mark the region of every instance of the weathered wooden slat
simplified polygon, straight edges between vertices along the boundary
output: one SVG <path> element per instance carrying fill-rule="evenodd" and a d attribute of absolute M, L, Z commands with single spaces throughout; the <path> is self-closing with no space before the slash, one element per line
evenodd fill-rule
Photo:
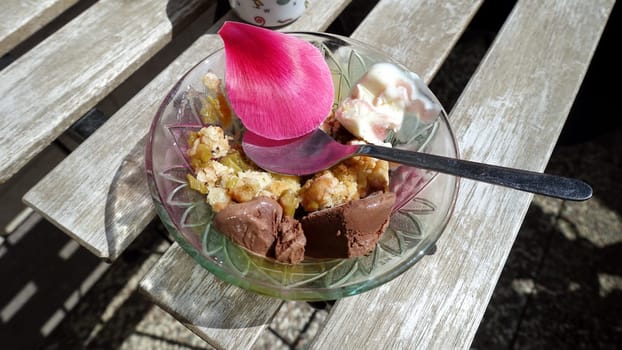
<path fill-rule="evenodd" d="M 390 0 L 379 2 L 376 6 L 354 32 L 351 37 L 371 44 L 378 49 L 387 53 L 421 76 L 426 81 L 430 81 L 443 62 L 483 2 L 479 0 L 426 1 L 416 0 Z"/>
<path fill-rule="evenodd" d="M 0 183 L 4 182 L 85 113 L 130 75 L 160 49 L 171 40 L 173 28 L 191 18 L 199 16 L 210 4 L 215 4 L 214 0 L 185 0 L 177 2 L 166 0 L 101 0 L 0 72 L 0 179 Z"/>
<path fill-rule="evenodd" d="M 141 291 L 156 304 L 163 305 L 165 309 L 191 330 L 200 336 L 211 345 L 219 349 L 247 349 L 253 344 L 261 332 L 269 323 L 281 304 L 281 300 L 256 295 L 217 279 L 194 261 L 179 245 L 174 244 L 160 259 L 155 267 L 144 277 L 139 286 Z"/>
<path fill-rule="evenodd" d="M 0 6 L 0 57 L 8 52 L 28 37 L 51 21 L 61 13 L 79 1 L 77 0 L 44 0 L 34 1 L 12 0 L 4 0 Z"/>
<path fill-rule="evenodd" d="M 582 80 L 614 2 L 610 0 L 587 2 L 579 0 L 541 2 L 533 0 L 518 2 L 495 42 L 453 110 L 451 120 L 464 158 L 491 163 L 542 171 L 546 165 Z M 457 349 L 469 347 L 531 200 L 532 195 L 463 179 L 455 215 L 437 245 L 437 251 L 432 257 L 427 257 L 394 281 L 367 293 L 339 301 L 333 309 L 327 323 L 312 348 L 317 349 L 360 349 L 364 348 L 429 349 Z"/>
<path fill-rule="evenodd" d="M 212 51 L 223 45 L 216 35 L 205 35 L 199 39 L 155 79 L 113 116 L 95 133 L 25 195 L 24 201 L 96 255 L 104 259 L 113 260 L 129 245 L 155 215 L 154 207 L 144 180 L 144 138 L 161 100 L 179 77 Z M 326 28 L 349 2 L 342 0 L 321 5 L 313 3 L 300 19 L 281 30 L 320 30 Z M 215 34 L 222 20 L 208 31 Z M 230 14 L 224 18 L 232 18 Z"/>

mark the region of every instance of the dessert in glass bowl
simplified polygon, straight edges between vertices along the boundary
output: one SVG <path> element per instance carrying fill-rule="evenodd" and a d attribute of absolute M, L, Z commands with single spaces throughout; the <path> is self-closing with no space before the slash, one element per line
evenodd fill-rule
<path fill-rule="evenodd" d="M 457 178 L 450 176 L 398 165 L 363 156 L 354 157 L 321 172 L 307 176 L 272 174 L 257 167 L 243 152 L 241 142 L 245 133 L 260 131 L 263 137 L 287 138 L 287 131 L 274 131 L 279 126 L 267 128 L 268 134 L 259 127 L 249 131 L 248 114 L 240 118 L 226 81 L 233 75 L 227 70 L 225 50 L 219 50 L 205 59 L 178 82 L 166 98 L 153 123 L 147 148 L 147 169 L 150 187 L 160 216 L 177 241 L 203 266 L 224 280 L 255 292 L 290 299 L 312 300 L 333 299 L 362 292 L 390 280 L 416 262 L 439 237 L 451 213 L 457 190 Z M 443 110 L 419 78 L 386 55 L 352 39 L 321 33 L 283 34 L 308 43 L 320 54 L 328 69 L 332 89 L 329 110 L 321 120 L 307 123 L 309 131 L 320 128 L 341 142 L 369 142 L 456 157 L 457 149 Z"/>

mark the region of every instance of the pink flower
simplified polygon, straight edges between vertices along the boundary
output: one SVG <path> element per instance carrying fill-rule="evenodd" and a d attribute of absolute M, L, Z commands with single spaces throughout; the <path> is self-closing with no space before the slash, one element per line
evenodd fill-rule
<path fill-rule="evenodd" d="M 250 131 L 265 138 L 276 140 L 295 138 L 306 134 L 317 128 L 331 112 L 334 96 L 334 88 L 330 70 L 321 52 L 314 46 L 308 42 L 295 36 L 236 22 L 226 22 L 218 33 L 224 41 L 226 58 L 226 89 L 231 106 L 246 128 Z"/>

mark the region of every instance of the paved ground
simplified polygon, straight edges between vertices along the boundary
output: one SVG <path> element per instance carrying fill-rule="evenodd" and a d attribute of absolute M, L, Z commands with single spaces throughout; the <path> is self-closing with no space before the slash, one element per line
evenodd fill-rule
<path fill-rule="evenodd" d="M 573 203 L 535 196 L 472 346 L 473 349 L 616 349 L 622 342 L 622 187 L 617 179 L 622 178 L 622 130 L 618 121 L 610 121 L 606 113 L 614 97 L 602 88 L 614 73 L 609 63 L 621 60 L 606 49 L 597 56 L 573 111 L 561 140 L 552 157 L 547 172 L 583 178 L 593 185 L 596 195 L 589 202 Z M 11 231 L 10 235 L 0 239 L 0 338 L 5 349 L 210 349 L 208 345 L 136 291 L 137 283 L 170 244 L 157 221 L 150 225 L 134 244 L 111 266 L 99 261 L 46 221 L 22 208 L 19 198 L 28 187 L 64 156 L 64 147 L 53 145 L 9 184 L 0 187 L 0 228 Z M 304 349 L 327 317 L 330 305 L 287 302 L 256 344 L 255 349 Z M 494 35 L 490 34 L 499 24 L 476 19 L 477 25 L 471 26 L 431 86 L 449 108 L 454 102 Z M 350 21 L 341 19 L 331 29 L 348 34 Z M 504 9 L 486 7 L 485 11 L 508 11 Z M 368 9 L 361 5 L 358 12 L 363 13 Z M 21 213 L 22 220 L 10 221 Z"/>

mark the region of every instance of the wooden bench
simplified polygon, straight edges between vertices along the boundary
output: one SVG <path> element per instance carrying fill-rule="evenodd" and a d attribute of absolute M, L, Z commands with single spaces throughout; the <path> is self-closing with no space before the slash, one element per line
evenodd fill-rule
<path fill-rule="evenodd" d="M 602 0 L 590 3 L 575 0 L 542 3 L 531 1 L 519 1 L 449 117 L 463 158 L 490 163 L 541 171 L 546 165 L 615 0 Z M 471 342 L 527 209 L 531 195 L 463 179 L 454 217 L 438 243 L 438 250 L 390 283 L 366 293 L 337 301 L 312 348 L 467 348 Z M 206 34 L 197 41 L 24 197 L 25 201 L 100 257 L 110 260 L 115 259 L 155 215 L 142 173 L 144 136 L 157 107 L 153 102 L 154 96 L 163 96 L 180 75 L 221 43 L 215 35 Z M 280 300 L 258 296 L 222 282 L 198 265 L 175 243 L 141 282 L 141 289 L 147 296 L 217 348 L 249 348 L 281 304 Z M 351 37 L 370 43 L 391 54 L 430 81 L 480 5 L 481 1 L 382 0 L 356 30 Z M 322 31 L 342 11 L 347 1 L 329 4 L 313 2 L 306 15 L 285 30 Z M 220 22 L 209 31 L 214 33 Z"/>
<path fill-rule="evenodd" d="M 0 8 L 0 57 L 7 53 L 38 30 L 50 22 L 64 11 L 79 1 L 77 0 L 46 0 L 34 2 L 25 2 L 21 0 L 4 0 Z"/>
<path fill-rule="evenodd" d="M 0 72 L 0 156 L 0 183 L 4 182 L 130 75 L 172 39 L 173 29 L 186 24 L 189 20 L 198 16 L 210 5 L 215 5 L 215 0 L 184 0 L 173 4 L 167 0 L 103 0 L 98 2 Z"/>

